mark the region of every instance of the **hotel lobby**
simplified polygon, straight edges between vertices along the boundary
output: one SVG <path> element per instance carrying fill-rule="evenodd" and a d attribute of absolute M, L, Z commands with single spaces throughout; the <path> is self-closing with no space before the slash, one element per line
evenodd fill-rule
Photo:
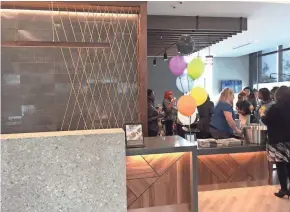
<path fill-rule="evenodd" d="M 252 91 L 264 88 L 270 90 L 277 86 L 290 86 L 290 24 L 290 3 L 271 2 L 215 1 L 151 1 L 145 2 L 107 1 L 2 1 L 1 7 L 1 211 L 6 212 L 116 212 L 212 212 L 290 212 L 290 201 L 288 197 L 278 198 L 273 194 L 280 189 L 276 166 L 268 161 L 267 141 L 258 136 L 251 140 L 246 135 L 233 139 L 201 139 L 196 128 L 190 127 L 199 121 L 198 107 L 203 105 L 209 96 L 214 105 L 219 103 L 220 93 L 229 86 L 234 92 L 235 106 L 240 92 L 248 86 Z M 183 135 L 179 135 L 174 122 L 173 133 L 169 135 L 162 118 L 158 116 L 158 136 L 150 136 L 149 90 L 154 92 L 154 110 L 164 113 L 165 92 L 169 90 L 176 101 L 178 118 L 182 125 Z M 201 95 L 190 91 L 197 88 L 205 92 L 205 99 L 200 104 Z M 195 106 L 188 106 L 193 97 Z"/>

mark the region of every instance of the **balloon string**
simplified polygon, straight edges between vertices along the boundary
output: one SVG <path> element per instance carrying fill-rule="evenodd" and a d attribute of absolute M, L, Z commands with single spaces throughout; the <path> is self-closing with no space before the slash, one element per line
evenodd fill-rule
<path fill-rule="evenodd" d="M 187 75 L 188 88 L 188 91 L 190 91 L 189 79 Z"/>
<path fill-rule="evenodd" d="M 190 139 L 190 143 L 191 141 L 191 136 L 192 138 L 191 131 L 191 116 L 189 118 L 190 120 L 189 125 L 189 129 Z"/>
<path fill-rule="evenodd" d="M 180 83 L 183 93 L 185 93 L 185 91 L 182 84 L 181 77 L 178 77 L 180 81 Z"/>

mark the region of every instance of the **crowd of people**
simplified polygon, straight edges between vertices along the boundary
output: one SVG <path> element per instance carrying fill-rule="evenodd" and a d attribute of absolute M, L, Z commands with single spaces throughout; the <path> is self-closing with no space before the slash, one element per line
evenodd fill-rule
<path fill-rule="evenodd" d="M 290 87 L 285 86 L 275 87 L 271 90 L 264 88 L 257 90 L 246 87 L 238 95 L 238 100 L 234 107 L 234 92 L 231 88 L 226 88 L 221 92 L 219 100 L 215 106 L 209 97 L 204 104 L 197 107 L 198 117 L 198 122 L 193 124 L 198 129 L 197 138 L 208 138 L 223 139 L 233 137 L 242 137 L 242 127 L 252 123 L 259 123 L 267 126 L 268 138 L 267 152 L 269 161 L 276 164 L 278 177 L 281 185 L 280 191 L 274 194 L 278 197 L 282 198 L 286 196 L 290 197 L 290 188 L 288 188 L 288 179 L 290 183 Z M 155 96 L 153 90 L 148 90 L 148 126 L 149 136 L 158 136 L 162 130 L 166 136 L 176 134 L 184 137 L 186 131 L 182 123 L 178 120 L 176 104 L 176 99 L 171 91 L 166 91 L 164 97 L 163 104 L 156 108 L 154 104 Z"/>

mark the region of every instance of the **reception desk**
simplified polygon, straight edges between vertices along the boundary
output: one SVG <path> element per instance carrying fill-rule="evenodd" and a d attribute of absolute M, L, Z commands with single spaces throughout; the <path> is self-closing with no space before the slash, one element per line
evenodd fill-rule
<path fill-rule="evenodd" d="M 197 211 L 198 203 L 198 191 L 213 190 L 229 188 L 235 188 L 264 185 L 269 184 L 269 172 L 265 149 L 265 145 L 244 145 L 235 147 L 217 148 L 198 148 L 195 143 L 191 143 L 177 136 L 165 137 L 145 138 L 145 148 L 127 149 L 126 152 L 127 156 L 126 160 L 127 182 L 127 203 L 128 209 L 132 209 L 171 205 L 179 205 L 185 203 L 190 203 L 191 207 L 190 211 Z"/>
<path fill-rule="evenodd" d="M 2 203 L 1 207 L 2 211 L 11 212 L 37 211 L 38 212 L 74 211 L 85 212 L 110 212 L 115 211 L 122 212 L 126 212 L 126 193 L 125 152 L 125 136 L 122 129 L 105 129 L 101 130 L 71 131 L 17 134 L 1 135 L 1 145 L 2 149 L 1 154 L 2 164 L 1 175 Z"/>
<path fill-rule="evenodd" d="M 145 148 L 127 149 L 126 152 L 127 198 L 127 203 L 128 209 L 143 208 L 176 204 L 190 203 L 191 209 L 188 211 L 196 212 L 198 207 L 198 190 L 197 175 L 193 174 L 197 172 L 197 149 L 196 145 L 178 136 L 174 136 L 170 137 L 163 137 L 145 138 Z"/>

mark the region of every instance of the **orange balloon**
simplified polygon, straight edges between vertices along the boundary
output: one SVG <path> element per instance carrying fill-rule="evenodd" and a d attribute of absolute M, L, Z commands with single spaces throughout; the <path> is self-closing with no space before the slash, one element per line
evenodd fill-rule
<path fill-rule="evenodd" d="M 197 104 L 194 98 L 190 96 L 184 96 L 180 97 L 177 104 L 177 108 L 180 113 L 185 116 L 190 116 L 196 111 L 197 105 Z"/>

